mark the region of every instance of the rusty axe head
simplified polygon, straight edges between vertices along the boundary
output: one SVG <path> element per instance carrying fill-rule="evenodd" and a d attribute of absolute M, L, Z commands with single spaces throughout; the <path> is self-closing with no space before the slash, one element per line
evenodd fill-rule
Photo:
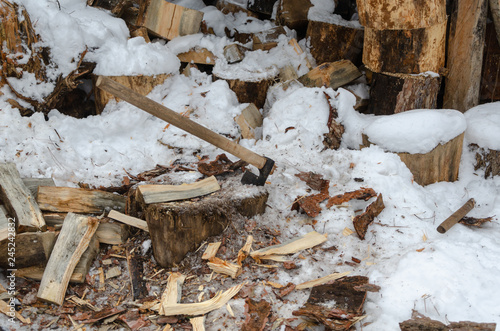
<path fill-rule="evenodd" d="M 259 186 L 263 186 L 272 170 L 274 165 L 274 161 L 272 159 L 265 157 L 266 161 L 263 167 L 259 169 L 259 174 L 258 176 L 247 170 L 244 174 L 241 180 L 242 184 L 250 184 Z"/>

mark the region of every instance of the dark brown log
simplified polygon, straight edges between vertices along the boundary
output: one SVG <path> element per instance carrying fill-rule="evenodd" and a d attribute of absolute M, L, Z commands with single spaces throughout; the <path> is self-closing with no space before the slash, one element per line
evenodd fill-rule
<path fill-rule="evenodd" d="M 277 19 L 280 25 L 284 25 L 288 27 L 297 31 L 299 35 L 304 34 L 307 28 L 308 22 L 308 11 L 312 5 L 310 0 L 280 0 L 280 3 L 278 4 Z"/>
<path fill-rule="evenodd" d="M 132 292 L 134 301 L 145 297 L 148 295 L 148 291 L 146 287 L 146 284 L 143 279 L 144 275 L 143 264 L 143 258 L 134 251 L 132 252 L 128 250 L 126 252 L 128 270 L 129 272 Z"/>
<path fill-rule="evenodd" d="M 437 98 L 440 88 L 440 84 L 441 80 L 439 76 L 431 75 L 404 75 L 373 73 L 371 86 L 369 103 L 367 113 L 378 115 L 388 115 L 414 109 L 437 109 Z"/>
<path fill-rule="evenodd" d="M 334 62 L 323 63 L 298 79 L 304 86 L 311 87 L 321 87 L 326 86 L 335 89 L 351 82 L 361 76 L 361 72 L 348 59 Z"/>
<path fill-rule="evenodd" d="M 494 25 L 491 23 L 486 23 L 486 29 L 485 46 L 484 51 L 482 73 L 480 91 L 480 103 L 492 102 L 500 100 L 500 47 Z"/>
<path fill-rule="evenodd" d="M 34 266 L 44 266 L 48 261 L 56 239 L 56 233 L 52 232 L 37 232 L 33 233 L 27 233 L 17 234 L 14 241 L 15 246 L 8 240 L 0 241 L 0 268 L 8 269 L 23 268 Z M 15 247 L 14 254 L 9 254 L 12 250 L 8 251 L 11 247 Z M 13 265 L 8 263 L 12 261 L 15 261 Z M 14 259 L 9 259 L 10 256 Z"/>
<path fill-rule="evenodd" d="M 438 72 L 444 67 L 445 62 L 445 53 L 446 21 L 426 28 L 421 28 L 410 30 L 376 30 L 371 28 L 365 27 L 365 31 L 363 55 L 363 62 L 371 71 L 378 72 L 400 73 L 407 74 L 419 74 L 427 71 Z"/>
<path fill-rule="evenodd" d="M 365 235 L 367 231 L 368 226 L 373 222 L 374 218 L 378 216 L 383 210 L 385 206 L 383 202 L 382 194 L 377 195 L 377 199 L 366 208 L 365 212 L 360 215 L 357 215 L 353 220 L 354 227 L 360 239 L 363 240 L 365 239 Z"/>
<path fill-rule="evenodd" d="M 351 61 L 357 66 L 361 66 L 364 32 L 362 27 L 357 28 L 335 24 L 326 23 L 326 22 L 309 21 L 306 36 L 310 45 L 310 50 L 311 54 L 315 59 L 317 63 L 333 62 L 346 59 Z"/>
<path fill-rule="evenodd" d="M 450 216 L 437 227 L 438 232 L 443 234 L 462 219 L 468 213 L 474 208 L 475 204 L 475 199 L 471 198 L 461 207 Z"/>
<path fill-rule="evenodd" d="M 454 1 L 453 6 L 452 13 L 450 17 L 450 28 L 447 59 L 447 68 L 449 72 L 446 78 L 445 85 L 445 90 L 443 102 L 443 108 L 454 109 L 464 112 L 479 104 L 479 93 L 485 35 L 485 28 L 487 13 L 488 0 L 464 0 L 462 1 Z"/>
<path fill-rule="evenodd" d="M 252 187 L 250 191 L 247 186 L 242 195 L 242 185 L 235 177 L 221 183 L 222 189 L 211 195 L 203 197 L 196 201 L 187 201 L 153 204 L 143 207 L 145 211 L 145 216 L 150 232 L 155 260 L 163 267 L 168 267 L 180 262 L 188 252 L 196 249 L 208 237 L 220 234 L 224 229 L 238 214 L 248 217 L 264 213 L 268 194 L 263 187 Z"/>
<path fill-rule="evenodd" d="M 357 13 L 357 1 L 355 0 L 336 0 L 335 5 L 334 14 L 340 15 L 343 19 L 347 20 L 351 20 L 353 17 L 353 15 Z"/>
<path fill-rule="evenodd" d="M 253 12 L 260 14 L 265 18 L 270 18 L 273 12 L 273 9 L 275 4 L 277 0 L 253 0 L 248 3 L 248 9 Z"/>

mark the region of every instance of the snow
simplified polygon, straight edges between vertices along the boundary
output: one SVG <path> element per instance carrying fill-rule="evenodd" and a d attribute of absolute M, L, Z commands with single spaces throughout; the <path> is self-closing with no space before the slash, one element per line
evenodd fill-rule
<path fill-rule="evenodd" d="M 369 293 L 364 308 L 366 316 L 362 330 L 399 330 L 399 323 L 411 317 L 412 309 L 441 322 L 465 320 L 500 323 L 500 288 L 498 284 L 500 245 L 500 177 L 484 179 L 484 170 L 474 170 L 474 155 L 467 147 L 472 142 L 486 148 L 499 149 L 500 103 L 481 105 L 463 114 L 453 110 L 416 110 L 390 116 L 363 115 L 354 110 L 355 96 L 346 88 L 306 88 L 296 81 L 287 87 L 272 87 L 263 111 L 262 140 L 240 140 L 241 145 L 275 160 L 277 167 L 265 186 L 269 193 L 268 207 L 265 214 L 254 217 L 258 225 L 282 232 L 278 239 L 283 242 L 314 230 L 329 235 L 322 247 L 336 246 L 338 251 L 319 251 L 300 260 L 297 254 L 290 256 L 300 268 L 295 270 L 277 269 L 275 282 L 296 284 L 336 272 L 351 271 L 351 275 L 363 275 L 382 288 L 379 293 Z M 185 36 L 166 43 L 158 39 L 149 45 L 139 38 L 128 39 L 126 24 L 105 11 L 85 6 L 85 0 L 59 0 L 61 10 L 55 0 L 16 0 L 26 7 L 44 46 L 52 48 L 51 57 L 55 64 L 48 73 L 52 79 L 74 70 L 80 54 L 88 48 L 87 59 L 97 62 L 96 72 L 107 75 L 170 73 L 169 77 L 147 96 L 217 132 L 236 139 L 241 138 L 234 119 L 246 105 L 238 103 L 236 96 L 224 80 L 213 81 L 211 76 L 194 69 L 190 78 L 177 74 L 180 65 L 174 54 L 202 45 L 217 54 L 230 40 L 223 32 L 224 28 L 259 31 L 274 28 L 274 23 L 249 18 L 246 14 L 224 15 L 211 6 L 205 7 L 200 0 L 178 2 L 204 11 L 208 25 L 214 27 L 217 36 Z M 154 168 L 156 164 L 168 165 L 178 160 L 188 163 L 199 161 L 194 154 L 207 155 L 213 160 L 222 151 L 124 102 L 110 102 L 101 115 L 78 120 L 52 109 L 46 120 L 42 114 L 23 117 L 5 101 L 13 96 L 4 85 L 0 99 L 0 161 L 14 162 L 23 177 L 52 177 L 58 185 L 76 186 L 79 181 L 97 186 L 120 185 L 126 171 L 133 174 Z M 325 208 L 314 220 L 289 209 L 295 198 L 309 193 L 307 185 L 294 175 L 302 171 L 313 171 L 330 181 L 329 194 L 333 195 L 367 186 L 382 194 L 386 208 L 369 228 L 365 241 L 361 241 L 355 234 L 344 235 L 344 228 L 353 229 L 352 216 L 367 205 L 352 202 L 340 207 Z M 437 183 L 423 187 L 414 182 L 411 173 L 394 152 L 424 153 L 464 132 L 466 136 L 458 181 Z M 245 61 L 231 66 L 219 58 L 213 71 L 226 77 L 256 79 L 273 76 L 283 65 L 290 64 L 300 71 L 305 70 L 305 54 L 298 55 L 284 37 L 273 50 L 249 52 Z M 287 296 L 287 302 L 276 300 L 271 287 L 258 281 L 252 293 L 256 299 L 264 298 L 272 303 L 273 314 L 281 318 L 293 318 L 292 311 L 301 307 L 308 297 L 309 291 L 295 291 Z M 474 198 L 478 204 L 469 216 L 494 217 L 479 229 L 457 225 L 444 234 L 438 234 L 436 227 L 470 198 Z M 338 120 L 346 127 L 340 150 L 325 150 L 323 142 L 330 106 L 338 110 Z M 22 80 L 9 79 L 23 94 L 39 98 L 50 93 L 50 87 L 25 74 Z M 207 330 L 238 330 L 226 308 L 209 313 Z M 191 182 L 199 178 L 198 172 L 172 173 L 170 180 L 176 183 Z M 239 280 L 268 279 L 267 272 L 257 269 L 245 270 Z M 244 319 L 244 300 L 240 298 L 229 301 L 237 320 Z M 363 131 L 375 145 L 359 150 Z M 366 84 L 360 83 L 348 89 L 368 96 Z M 314 0 L 315 7 L 331 6 L 334 1 Z M 362 260 L 357 266 L 345 264 L 352 256 Z M 151 243 L 145 240 L 142 251 L 149 250 Z M 0 324 L 8 323 L 2 314 Z M 325 93 L 331 98 L 329 106 Z"/>

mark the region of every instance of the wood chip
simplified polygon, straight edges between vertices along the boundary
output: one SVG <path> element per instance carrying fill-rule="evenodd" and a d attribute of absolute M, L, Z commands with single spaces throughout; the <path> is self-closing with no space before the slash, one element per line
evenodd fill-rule
<path fill-rule="evenodd" d="M 249 235 L 247 238 L 246 242 L 239 252 L 238 251 L 237 264 L 242 267 L 242 263 L 250 253 L 251 248 L 253 241 L 253 236 Z"/>
<path fill-rule="evenodd" d="M 292 254 L 305 249 L 311 248 L 320 244 L 327 240 L 327 234 L 324 235 L 314 231 L 303 236 L 289 241 L 282 244 L 272 246 L 255 251 L 250 254 L 252 258 L 262 258 L 266 256 L 275 255 L 285 255 Z"/>
<path fill-rule="evenodd" d="M 221 244 L 221 242 L 216 242 L 214 243 L 209 243 L 205 251 L 202 256 L 202 259 L 207 260 L 209 260 L 215 257 L 219 248 Z"/>
<path fill-rule="evenodd" d="M 300 290 L 310 288 L 315 286 L 324 284 L 331 281 L 339 279 L 346 276 L 351 273 L 350 272 L 349 270 L 348 272 L 340 273 L 334 273 L 320 278 L 302 283 L 296 286 L 296 289 Z"/>
<path fill-rule="evenodd" d="M 233 279 L 237 277 L 241 274 L 242 270 L 241 266 L 240 265 L 229 262 L 216 257 L 213 257 L 207 264 L 211 270 L 212 270 L 217 273 L 227 275 L 233 278 Z"/>
<path fill-rule="evenodd" d="M 121 274 L 121 268 L 118 266 L 114 267 L 113 267 L 107 270 L 105 278 L 106 280 L 111 278 L 120 276 Z"/>

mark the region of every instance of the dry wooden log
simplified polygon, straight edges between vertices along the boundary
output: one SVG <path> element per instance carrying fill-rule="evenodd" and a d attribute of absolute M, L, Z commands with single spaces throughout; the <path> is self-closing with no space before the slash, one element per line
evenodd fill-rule
<path fill-rule="evenodd" d="M 131 290 L 134 301 L 145 297 L 148 295 L 148 291 L 146 287 L 146 284 L 143 279 L 144 277 L 144 272 L 143 261 L 142 257 L 135 252 L 135 250 L 131 251 L 127 250 L 126 252 L 127 262 L 128 269 L 130 277 L 129 277 L 131 284 Z"/>
<path fill-rule="evenodd" d="M 109 212 L 108 217 L 124 224 L 134 227 L 138 228 L 146 232 L 150 232 L 147 226 L 147 222 L 143 220 L 127 215 L 121 213 L 114 210 L 113 210 Z"/>
<path fill-rule="evenodd" d="M 446 21 L 429 27 L 410 30 L 376 30 L 366 27 L 365 32 L 363 54 L 363 62 L 372 72 L 381 72 L 411 74 L 417 74 L 429 71 L 439 73 L 444 66 L 445 59 Z"/>
<path fill-rule="evenodd" d="M 255 133 L 255 129 L 263 125 L 263 120 L 262 115 L 257 107 L 252 103 L 251 103 L 242 110 L 241 114 L 236 117 L 235 120 L 238 125 L 240 129 L 241 137 L 245 139 L 254 139 L 258 138 Z"/>
<path fill-rule="evenodd" d="M 127 241 L 129 234 L 129 225 L 114 222 L 110 222 L 103 220 L 99 225 L 95 235 L 100 243 L 112 245 L 119 245 L 124 243 Z"/>
<path fill-rule="evenodd" d="M 295 289 L 299 290 L 304 289 L 312 288 L 321 285 L 340 279 L 347 276 L 350 272 L 349 270 L 348 272 L 338 273 L 334 273 L 320 278 L 302 283 L 295 286 Z"/>
<path fill-rule="evenodd" d="M 381 73 L 373 72 L 372 81 L 370 88 L 370 98 L 367 113 L 378 115 L 388 115 L 414 109 L 437 109 L 437 97 L 440 90 L 440 84 L 441 80 L 439 76 L 430 74 L 412 75 Z"/>
<path fill-rule="evenodd" d="M 216 257 L 213 257 L 207 264 L 210 269 L 217 273 L 227 275 L 234 279 L 239 276 L 242 272 L 242 269 L 240 265 L 229 262 Z"/>
<path fill-rule="evenodd" d="M 37 295 L 39 299 L 60 305 L 63 303 L 66 290 L 71 276 L 82 255 L 88 247 L 90 242 L 96 231 L 100 221 L 97 218 L 69 213 L 64 222 L 62 229 L 54 246 L 53 250 L 46 267 Z"/>
<path fill-rule="evenodd" d="M 268 321 L 268 317 L 271 312 L 271 304 L 265 300 L 256 301 L 250 298 L 245 298 L 245 319 L 244 323 L 241 327 L 241 331 L 254 331 L 256 330 L 263 331 Z"/>
<path fill-rule="evenodd" d="M 357 66 L 361 65 L 364 33 L 362 26 L 354 27 L 348 24 L 344 25 L 315 21 L 309 21 L 306 36 L 310 45 L 310 50 L 311 54 L 315 59 L 317 63 L 333 62 L 346 59 L 351 61 Z"/>
<path fill-rule="evenodd" d="M 443 108 L 454 109 L 464 112 L 479 104 L 479 93 L 485 35 L 485 28 L 487 13 L 488 0 L 467 0 L 465 1 L 454 1 L 453 6 L 452 13 L 450 17 L 450 29 L 448 46 L 447 51 L 447 68 L 449 71 L 445 81 L 445 89 L 443 103 Z"/>
<path fill-rule="evenodd" d="M 56 186 L 54 180 L 51 178 L 22 178 L 22 180 L 24 184 L 35 199 L 37 199 L 38 193 L 38 187 L 43 186 Z"/>
<path fill-rule="evenodd" d="M 229 64 L 240 62 L 244 59 L 245 55 L 245 53 L 250 50 L 249 49 L 239 44 L 235 43 L 228 45 L 224 47 L 223 52 L 225 58 Z"/>
<path fill-rule="evenodd" d="M 474 208 L 475 204 L 475 199 L 471 198 L 461 207 L 457 210 L 437 227 L 438 232 L 443 234 L 462 219 L 468 213 Z"/>
<path fill-rule="evenodd" d="M 199 33 L 203 16 L 203 12 L 181 6 L 162 0 L 148 0 L 141 2 L 137 21 L 135 25 L 145 27 L 153 34 L 166 39 L 170 40 L 176 37 Z"/>
<path fill-rule="evenodd" d="M 212 52 L 205 48 L 200 48 L 196 47 L 186 52 L 181 53 L 177 55 L 177 56 L 181 62 L 201 64 L 215 65 L 216 57 Z"/>
<path fill-rule="evenodd" d="M 23 233 L 16 235 L 14 240 L 15 246 L 12 246 L 12 242 L 9 240 L 0 241 L 0 268 L 8 269 L 23 268 L 33 266 L 45 265 L 48 261 L 56 240 L 56 233 L 52 232 L 36 232 L 34 233 Z M 7 254 L 10 252 L 9 247 L 15 247 L 15 255 Z M 15 261 L 14 265 L 9 264 L 11 261 Z M 13 259 L 9 259 L 9 257 L 13 257 Z"/>
<path fill-rule="evenodd" d="M 360 239 L 364 240 L 367 230 L 368 226 L 373 222 L 374 218 L 378 216 L 383 210 L 385 206 L 383 202 L 382 194 L 379 194 L 374 202 L 369 205 L 363 213 L 354 217 L 353 221 L 354 227 Z"/>
<path fill-rule="evenodd" d="M 15 219 L 17 231 L 19 233 L 29 231 L 46 231 L 46 224 L 40 209 L 35 200 L 31 195 L 28 189 L 24 184 L 14 163 L 0 163 L 0 200 L 2 200 L 7 211 L 10 216 Z"/>
<path fill-rule="evenodd" d="M 120 211 L 124 211 L 126 198 L 123 196 L 104 191 L 80 188 L 60 187 L 45 187 L 43 186 L 38 188 L 38 196 L 37 200 L 41 210 L 55 212 L 63 212 L 86 213 L 92 214 L 101 213 L 106 209 L 115 209 Z"/>
<path fill-rule="evenodd" d="M 213 75 L 218 79 L 223 79 L 227 81 L 229 86 L 231 90 L 235 92 L 240 103 L 253 103 L 259 109 L 263 107 L 266 100 L 267 92 L 268 88 L 272 85 L 274 81 L 274 77 L 266 79 L 262 79 L 254 81 L 249 81 L 237 79 L 228 78 L 224 78 L 216 74 Z"/>
<path fill-rule="evenodd" d="M 383 1 L 371 0 L 357 0 L 359 19 L 360 23 L 366 27 L 379 30 L 407 30 L 424 28 L 445 22 L 447 18 L 446 13 L 446 2 L 439 0 L 422 1 L 422 2 L 406 0 L 387 0 Z"/>
<path fill-rule="evenodd" d="M 306 30 L 308 22 L 308 11 L 312 5 L 310 0 L 281 0 L 278 6 L 277 15 L 277 20 L 281 26 L 283 25 L 295 30 L 301 35 Z"/>
<path fill-rule="evenodd" d="M 315 231 L 313 231 L 301 237 L 295 238 L 291 240 L 281 244 L 271 246 L 251 252 L 250 256 L 255 259 L 262 259 L 266 256 L 273 255 L 286 255 L 295 253 L 301 250 L 307 249 L 321 244 L 327 240 L 327 234 L 323 235 Z"/>
<path fill-rule="evenodd" d="M 220 186 L 217 180 L 214 176 L 212 176 L 200 181 L 188 184 L 176 185 L 162 185 L 148 184 L 139 186 L 137 191 L 137 199 L 147 204 L 150 204 L 175 201 L 198 197 L 210 194 L 220 190 Z"/>
<path fill-rule="evenodd" d="M 462 152 L 464 133 L 447 142 L 439 145 L 429 152 L 424 154 L 397 153 L 403 163 L 404 162 L 413 175 L 414 181 L 423 186 L 442 181 L 447 181 L 452 182 L 458 179 L 459 168 Z M 368 137 L 363 134 L 363 146 L 368 146 L 371 144 Z"/>
<path fill-rule="evenodd" d="M 202 256 L 202 259 L 209 260 L 210 260 L 215 257 L 219 248 L 221 244 L 221 242 L 216 242 L 214 243 L 209 243 L 207 247 Z"/>
<path fill-rule="evenodd" d="M 253 42 L 253 50 L 262 50 L 266 51 L 271 49 L 277 46 L 279 39 L 280 35 L 286 35 L 286 31 L 281 25 L 276 27 L 265 31 L 258 32 L 253 34 L 252 38 Z"/>
<path fill-rule="evenodd" d="M 125 86 L 130 88 L 139 93 L 145 96 L 151 92 L 155 86 L 162 84 L 169 75 L 165 74 L 160 74 L 153 76 L 146 76 L 142 75 L 138 76 L 105 76 Z M 118 101 L 119 99 L 99 88 L 95 88 L 95 84 L 99 76 L 93 76 L 92 80 L 94 87 L 94 94 L 97 114 L 101 114 L 106 105 L 110 100 Z"/>
<path fill-rule="evenodd" d="M 351 61 L 347 60 L 336 61 L 338 62 L 323 63 L 298 79 L 304 86 L 311 87 L 331 87 L 332 89 L 336 89 L 360 77 L 361 73 Z"/>
<path fill-rule="evenodd" d="M 500 44 L 497 39 L 497 35 L 493 23 L 486 23 L 486 30 L 485 45 L 484 52 L 480 91 L 480 104 L 489 102 L 500 101 Z M 497 0 L 490 0 L 495 1 Z"/>

